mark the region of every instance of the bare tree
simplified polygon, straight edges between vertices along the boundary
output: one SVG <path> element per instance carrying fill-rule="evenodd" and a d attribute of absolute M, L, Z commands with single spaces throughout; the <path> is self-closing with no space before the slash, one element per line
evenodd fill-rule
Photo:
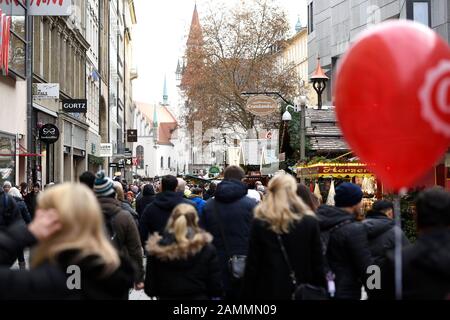
<path fill-rule="evenodd" d="M 225 5 L 210 7 L 208 13 L 202 21 L 202 41 L 197 41 L 201 46 L 188 46 L 186 54 L 187 65 L 183 76 L 184 80 L 183 86 L 188 102 L 186 106 L 185 120 L 188 128 L 192 128 L 194 121 L 202 121 L 205 130 L 211 127 L 235 130 L 239 127 L 245 129 L 253 128 L 256 120 L 254 115 L 245 110 L 247 97 L 242 96 L 241 92 L 248 91 L 258 92 L 275 91 L 289 97 L 294 95 L 297 89 L 298 80 L 296 76 L 294 65 L 284 65 L 278 58 L 278 51 L 287 37 L 289 30 L 289 25 L 284 11 L 277 5 L 275 0 L 251 0 L 244 1 L 229 10 Z M 279 112 L 270 116 L 257 118 L 260 124 L 278 122 L 280 117 Z"/>

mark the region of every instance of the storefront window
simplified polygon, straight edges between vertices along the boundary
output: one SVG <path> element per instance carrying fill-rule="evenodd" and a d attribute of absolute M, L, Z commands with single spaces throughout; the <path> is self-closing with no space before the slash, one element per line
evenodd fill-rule
<path fill-rule="evenodd" d="M 9 181 L 15 184 L 15 140 L 14 136 L 0 133 L 0 182 L 2 185 L 4 181 Z"/>

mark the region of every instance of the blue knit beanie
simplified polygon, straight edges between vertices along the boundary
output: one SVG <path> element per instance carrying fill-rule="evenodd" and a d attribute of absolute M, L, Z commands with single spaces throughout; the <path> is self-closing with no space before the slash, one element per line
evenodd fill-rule
<path fill-rule="evenodd" d="M 96 174 L 96 178 L 94 184 L 94 191 L 97 197 L 109 197 L 115 194 L 115 190 L 113 187 L 113 182 L 110 178 L 105 176 L 105 172 L 104 171 L 100 171 Z"/>
<path fill-rule="evenodd" d="M 335 206 L 342 208 L 351 207 L 357 204 L 362 200 L 363 194 L 360 187 L 354 184 L 345 182 L 339 185 L 336 189 L 336 193 L 334 198 L 335 200 Z"/>

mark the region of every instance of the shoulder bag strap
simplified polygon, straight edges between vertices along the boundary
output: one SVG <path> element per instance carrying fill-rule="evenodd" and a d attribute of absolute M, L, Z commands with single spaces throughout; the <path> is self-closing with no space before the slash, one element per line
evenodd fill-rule
<path fill-rule="evenodd" d="M 214 204 L 213 211 L 216 216 L 218 222 L 221 235 L 224 245 L 225 250 L 228 257 L 228 258 L 232 257 L 230 255 L 230 251 L 227 243 L 223 226 L 219 213 L 217 202 L 216 198 L 215 200 L 214 198 Z"/>
<path fill-rule="evenodd" d="M 277 236 L 277 238 L 285 261 L 288 267 L 291 280 L 294 287 L 295 288 L 297 284 L 297 281 L 296 276 L 291 264 L 281 237 L 278 233 Z"/>

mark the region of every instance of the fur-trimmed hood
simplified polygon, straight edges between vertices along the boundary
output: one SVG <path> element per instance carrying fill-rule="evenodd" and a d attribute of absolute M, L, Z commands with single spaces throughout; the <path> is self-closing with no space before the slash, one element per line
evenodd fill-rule
<path fill-rule="evenodd" d="M 213 238 L 210 234 L 204 231 L 201 231 L 190 237 L 189 241 L 185 244 L 181 245 L 177 242 L 172 234 L 166 233 L 162 236 L 156 233 L 149 237 L 146 248 L 150 255 L 158 258 L 164 261 L 185 260 L 197 254 L 208 244 L 212 242 Z"/>

